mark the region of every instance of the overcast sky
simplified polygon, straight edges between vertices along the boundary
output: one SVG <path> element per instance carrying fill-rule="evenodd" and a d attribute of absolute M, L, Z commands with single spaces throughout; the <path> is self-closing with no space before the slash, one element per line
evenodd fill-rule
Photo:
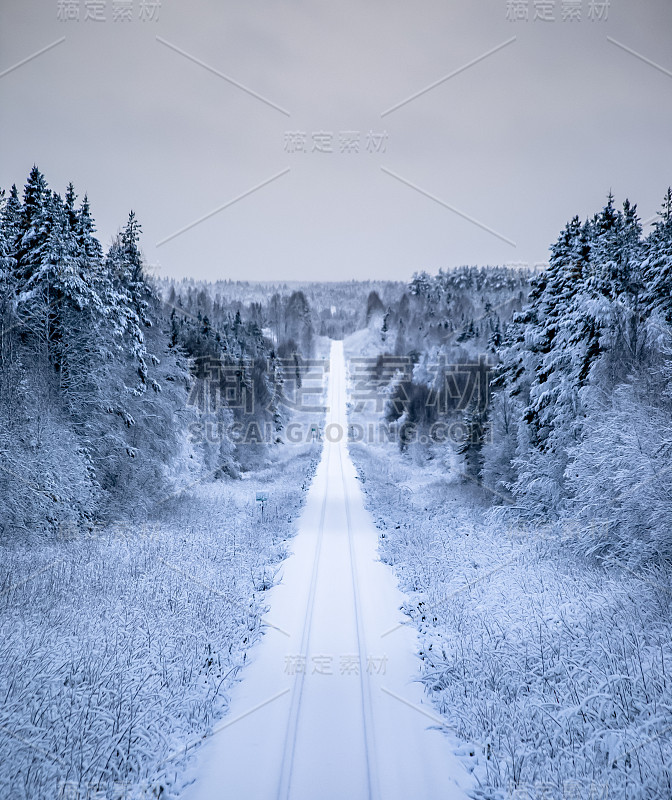
<path fill-rule="evenodd" d="M 538 263 L 548 260 L 548 247 L 569 217 L 598 211 L 611 187 L 620 203 L 626 196 L 637 203 L 644 221 L 656 212 L 672 176 L 672 3 L 668 0 L 612 0 L 605 20 L 604 3 L 591 0 L 441 0 L 341 0 L 216 2 L 155 0 L 0 0 L 0 186 L 22 185 L 35 162 L 58 192 L 72 179 L 79 194 L 88 193 L 104 246 L 134 208 L 144 228 L 143 246 L 148 262 L 158 274 L 216 279 L 294 279 L 407 278 L 416 270 L 468 264 Z M 527 4 L 528 19 L 509 20 L 515 10 L 522 15 Z M 579 9 L 582 19 L 562 19 Z M 556 20 L 534 19 L 549 12 Z"/>

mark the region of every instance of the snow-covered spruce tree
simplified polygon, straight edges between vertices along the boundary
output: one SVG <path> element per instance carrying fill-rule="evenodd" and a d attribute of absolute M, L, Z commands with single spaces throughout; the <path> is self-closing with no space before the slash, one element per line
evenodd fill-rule
<path fill-rule="evenodd" d="M 627 272 L 619 293 L 619 302 L 613 305 L 603 341 L 609 343 L 591 371 L 591 380 L 582 391 L 586 415 L 582 439 L 571 451 L 566 473 L 573 499 L 572 510 L 583 522 L 583 532 L 576 545 L 580 552 L 635 562 L 668 559 L 672 553 L 672 543 L 669 532 L 672 522 L 672 504 L 669 493 L 672 464 L 672 397 L 669 390 L 672 329 L 667 311 L 672 282 L 665 255 L 672 252 L 671 198 L 668 190 L 658 222 L 641 247 L 621 245 L 621 253 L 635 253 L 634 268 Z"/>
<path fill-rule="evenodd" d="M 487 409 L 477 401 L 472 401 L 464 412 L 463 419 L 464 432 L 462 440 L 459 445 L 456 453 L 464 459 L 464 475 L 467 479 L 476 481 L 481 477 L 484 463 L 483 458 L 483 449 L 486 442 L 488 429 L 487 422 Z"/>
<path fill-rule="evenodd" d="M 518 428 L 522 413 L 522 404 L 504 389 L 494 393 L 490 403 L 489 412 L 485 422 L 487 437 L 482 449 L 482 466 L 480 474 L 484 487 L 492 493 L 492 501 L 494 505 L 509 505 L 511 501 L 510 489 L 516 479 L 514 464 L 518 441 Z"/>
<path fill-rule="evenodd" d="M 46 205 L 50 192 L 44 177 L 35 164 L 31 171 L 24 189 L 23 200 L 19 213 L 17 236 L 15 244 L 16 252 L 16 270 L 17 278 L 24 282 L 30 279 L 41 259 L 41 250 L 45 244 L 49 233 L 48 216 L 46 212 Z"/>
<path fill-rule="evenodd" d="M 407 356 L 406 324 L 403 316 L 400 316 L 397 325 L 397 330 L 394 348 L 394 354 L 398 356 Z"/>
<path fill-rule="evenodd" d="M 573 543 L 579 553 L 637 561 L 667 559 L 672 552 L 669 532 L 672 509 L 668 491 L 672 459 L 671 400 L 667 390 L 671 321 L 668 315 L 670 291 L 669 255 L 672 251 L 672 195 L 668 191 L 660 217 L 649 237 L 643 241 L 636 208 L 626 201 L 618 211 L 610 195 L 604 210 L 582 224 L 576 217 L 566 227 L 553 247 L 550 268 L 536 279 L 526 308 L 508 325 L 500 359 L 490 423 L 494 438 L 484 449 L 483 479 L 491 489 L 510 488 L 517 508 L 534 516 L 569 515 L 580 522 L 580 533 Z M 517 440 L 515 457 L 511 458 L 513 437 Z"/>
<path fill-rule="evenodd" d="M 157 357 L 146 350 L 145 331 L 153 325 L 148 311 L 151 304 L 157 300 L 144 276 L 143 260 L 139 247 L 141 227 L 132 210 L 126 225 L 113 242 L 108 252 L 106 260 L 106 268 L 111 280 L 114 306 L 119 315 L 119 322 L 124 331 L 124 335 L 136 364 L 138 380 L 134 389 L 136 394 L 142 394 L 150 384 L 155 391 L 160 387 L 149 378 L 149 364 L 157 364 Z"/>
<path fill-rule="evenodd" d="M 15 301 L 16 293 L 16 281 L 15 274 L 16 260 L 14 255 L 15 251 L 15 243 L 18 236 L 18 223 L 21 205 L 14 185 L 10 197 L 5 200 L 4 191 L 0 192 L 0 207 L 2 211 L 0 218 L 0 371 L 11 361 L 15 349 L 16 329 Z"/>
<path fill-rule="evenodd" d="M 642 299 L 648 314 L 660 314 L 668 324 L 672 325 L 672 189 L 668 188 L 662 206 L 659 217 L 645 243 L 644 258 L 641 269 L 643 282 L 646 287 Z"/>
<path fill-rule="evenodd" d="M 312 357 L 314 344 L 313 339 L 314 334 L 310 307 L 304 293 L 300 290 L 292 293 L 287 303 L 285 311 L 284 332 L 285 338 L 292 339 L 297 342 L 303 355 L 308 358 Z"/>
<path fill-rule="evenodd" d="M 459 391 L 458 409 L 462 414 L 462 441 L 458 443 L 458 454 L 464 459 L 464 476 L 470 480 L 478 481 L 481 476 L 484 463 L 483 449 L 490 436 L 488 421 L 491 388 L 490 384 L 491 366 L 482 356 L 477 364 L 469 364 L 458 373 L 461 380 L 456 381 Z"/>
<path fill-rule="evenodd" d="M 378 293 L 374 290 L 372 290 L 367 298 L 366 315 L 366 325 L 368 326 L 372 319 L 377 317 L 382 319 L 385 312 L 385 308 Z M 379 324 L 379 320 L 378 322 L 375 324 Z"/>
<path fill-rule="evenodd" d="M 0 448 L 3 464 L 3 521 L 10 528 L 53 527 L 64 521 L 88 524 L 95 514 L 124 513 L 167 487 L 166 475 L 180 436 L 173 415 L 184 403 L 184 372 L 170 353 L 164 365 L 149 357 L 138 330 L 151 324 L 151 290 L 144 277 L 138 245 L 138 227 L 133 217 L 121 235 L 120 258 L 112 265 L 103 259 L 87 197 L 77 208 L 75 188 L 69 184 L 64 199 L 50 190 L 38 167 L 32 167 L 21 201 L 15 187 L 2 206 L 1 229 L 2 270 L 0 382 Z M 156 328 L 150 352 L 168 353 L 168 335 Z M 138 364 L 153 364 L 152 374 L 142 369 L 143 385 L 152 385 L 156 392 L 138 391 Z M 158 392 L 163 382 L 170 390 Z"/>

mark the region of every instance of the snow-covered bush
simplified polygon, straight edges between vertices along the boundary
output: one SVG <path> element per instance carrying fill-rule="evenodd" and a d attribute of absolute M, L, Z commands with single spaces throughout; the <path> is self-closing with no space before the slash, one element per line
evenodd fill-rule
<path fill-rule="evenodd" d="M 594 409 L 585 422 L 583 440 L 570 452 L 571 462 L 567 468 L 567 479 L 573 495 L 572 510 L 583 523 L 584 534 L 576 544 L 581 553 L 618 559 L 633 566 L 643 562 L 664 562 L 672 558 L 672 428 L 669 409 L 648 405 L 638 396 L 634 386 L 625 384 L 618 387 L 606 405 Z M 602 533 L 597 537 L 593 534 L 596 529 Z"/>

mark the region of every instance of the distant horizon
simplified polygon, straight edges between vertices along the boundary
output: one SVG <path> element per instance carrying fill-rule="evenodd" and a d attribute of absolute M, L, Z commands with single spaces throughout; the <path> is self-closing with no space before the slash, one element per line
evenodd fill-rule
<path fill-rule="evenodd" d="M 436 270 L 418 270 L 406 280 L 398 278 L 366 278 L 342 280 L 320 279 L 271 279 L 259 280 L 211 278 L 205 279 L 189 276 L 175 277 L 149 273 L 149 277 L 172 282 L 186 282 L 215 284 L 220 283 L 261 286 L 286 285 L 342 285 L 363 283 L 408 284 L 416 274 L 438 275 L 439 272 L 450 273 L 463 269 L 505 269 L 523 272 L 531 272 L 540 271 L 548 265 L 541 266 L 537 269 L 513 265 L 497 264 L 465 264 L 447 268 L 440 268 Z"/>

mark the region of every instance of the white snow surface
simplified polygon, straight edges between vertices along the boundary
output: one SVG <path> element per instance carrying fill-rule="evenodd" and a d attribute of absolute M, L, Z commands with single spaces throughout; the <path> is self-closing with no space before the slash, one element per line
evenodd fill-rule
<path fill-rule="evenodd" d="M 184 778 L 191 783 L 184 789 L 184 800 L 212 800 L 222 798 L 316 800 L 369 798 L 373 800 L 465 800 L 476 782 L 454 751 L 459 745 L 428 701 L 419 682 L 416 634 L 407 626 L 397 627 L 404 619 L 400 609 L 404 601 L 391 569 L 378 559 L 378 533 L 369 514 L 345 440 L 346 422 L 346 371 L 342 342 L 332 343 L 328 406 L 322 457 L 278 583 L 269 593 L 268 632 L 251 651 L 241 681 L 233 690 L 229 712 L 197 752 Z"/>

